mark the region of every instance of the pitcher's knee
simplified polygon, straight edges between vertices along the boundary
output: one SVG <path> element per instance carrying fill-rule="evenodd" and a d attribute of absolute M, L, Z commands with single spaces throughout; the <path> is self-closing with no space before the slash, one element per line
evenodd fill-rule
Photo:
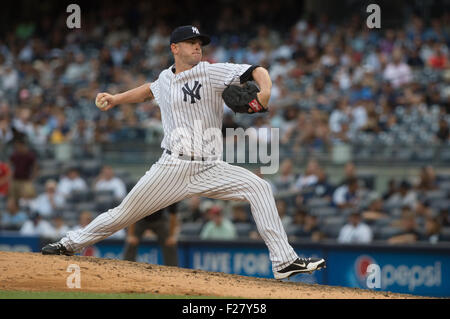
<path fill-rule="evenodd" d="M 253 193 L 257 192 L 258 193 L 262 193 L 272 195 L 273 193 L 272 188 L 269 182 L 261 178 L 259 178 L 251 181 L 250 188 L 250 192 Z"/>

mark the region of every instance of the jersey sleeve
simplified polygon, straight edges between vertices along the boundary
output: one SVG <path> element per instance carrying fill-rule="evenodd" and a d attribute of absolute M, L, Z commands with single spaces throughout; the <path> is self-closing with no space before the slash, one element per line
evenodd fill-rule
<path fill-rule="evenodd" d="M 227 86 L 232 84 L 237 85 L 241 84 L 245 82 L 251 78 L 246 71 L 254 69 L 255 67 L 251 65 L 247 64 L 221 63 L 214 63 L 209 66 L 209 72 L 210 76 L 211 84 L 214 89 L 218 91 L 223 91 Z M 244 79 L 243 75 L 246 75 Z"/>
<path fill-rule="evenodd" d="M 159 86 L 159 81 L 160 83 L 159 77 L 158 79 L 150 84 L 150 88 L 155 99 L 158 104 L 159 104 Z"/>

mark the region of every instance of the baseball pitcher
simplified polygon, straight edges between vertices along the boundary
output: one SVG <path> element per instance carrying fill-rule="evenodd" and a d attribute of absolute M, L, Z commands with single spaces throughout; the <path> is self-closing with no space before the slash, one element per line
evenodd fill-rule
<path fill-rule="evenodd" d="M 237 200 L 250 202 L 251 211 L 259 232 L 269 250 L 274 275 L 278 280 L 300 273 L 309 273 L 325 267 L 325 260 L 318 258 L 299 258 L 289 243 L 277 211 L 270 184 L 244 168 L 228 164 L 222 160 L 221 130 L 223 113 L 223 101 L 236 112 L 245 113 L 257 113 L 266 111 L 270 96 L 272 83 L 266 69 L 256 65 L 202 62 L 202 47 L 210 43 L 210 38 L 193 26 L 183 26 L 175 29 L 171 34 L 170 47 L 175 63 L 167 69 L 162 71 L 156 80 L 120 94 L 98 93 L 96 103 L 101 110 L 106 111 L 120 104 L 139 103 L 151 99 L 155 99 L 161 110 L 164 137 L 161 144 L 163 151 L 161 157 L 145 174 L 125 198 L 120 205 L 101 214 L 82 230 L 70 232 L 58 242 L 45 246 L 42 250 L 42 254 L 58 254 L 71 255 L 101 240 L 151 214 L 181 200 L 194 196 L 201 196 L 223 200 Z M 257 86 L 246 83 L 250 81 L 256 82 Z"/>

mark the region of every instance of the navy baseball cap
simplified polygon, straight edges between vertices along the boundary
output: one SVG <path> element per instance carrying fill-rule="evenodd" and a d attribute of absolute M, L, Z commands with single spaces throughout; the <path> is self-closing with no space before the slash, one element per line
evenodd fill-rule
<path fill-rule="evenodd" d="M 181 26 L 176 28 L 172 33 L 170 39 L 170 44 L 175 43 L 181 42 L 189 39 L 196 38 L 200 38 L 202 45 L 206 45 L 210 43 L 210 41 L 211 41 L 209 36 L 204 34 L 201 34 L 197 28 L 191 25 L 186 25 L 188 26 Z"/>

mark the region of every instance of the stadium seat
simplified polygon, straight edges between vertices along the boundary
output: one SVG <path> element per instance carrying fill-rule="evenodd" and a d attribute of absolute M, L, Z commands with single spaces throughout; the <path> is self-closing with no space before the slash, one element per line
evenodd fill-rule
<path fill-rule="evenodd" d="M 117 203 L 112 191 L 100 191 L 95 193 L 94 201 L 96 206 L 96 210 L 102 212 L 115 207 Z"/>
<path fill-rule="evenodd" d="M 443 199 L 447 198 L 447 192 L 443 190 L 438 189 L 438 190 L 427 191 L 424 195 L 425 195 L 425 199 L 431 202 L 434 201 Z"/>
<path fill-rule="evenodd" d="M 441 234 L 440 241 L 446 242 L 450 242 L 450 227 L 445 227 L 441 229 Z"/>
<path fill-rule="evenodd" d="M 89 177 L 93 177 L 98 175 L 100 171 L 101 167 L 101 163 L 97 160 L 83 160 L 81 163 L 80 168 L 82 176 Z"/>
<path fill-rule="evenodd" d="M 299 225 L 295 224 L 290 224 L 286 226 L 285 229 L 287 235 L 290 236 L 296 235 L 300 228 Z"/>
<path fill-rule="evenodd" d="M 198 237 L 199 236 L 203 225 L 200 223 L 190 222 L 186 222 L 188 223 L 183 223 L 180 228 L 180 236 L 194 237 Z"/>
<path fill-rule="evenodd" d="M 333 216 L 337 215 L 339 211 L 337 208 L 333 207 L 318 207 L 320 208 L 315 208 L 311 210 L 311 214 L 316 216 L 320 218 L 322 217 L 326 217 Z"/>
<path fill-rule="evenodd" d="M 82 202 L 74 204 L 74 207 L 77 212 L 77 213 L 81 213 L 82 211 L 86 211 L 95 212 L 96 210 L 96 203 L 90 202 Z"/>
<path fill-rule="evenodd" d="M 321 227 L 321 230 L 325 235 L 328 239 L 337 239 L 339 235 L 342 225 L 338 224 L 330 224 L 328 225 L 323 225 L 325 226 Z"/>
<path fill-rule="evenodd" d="M 238 237 L 243 238 L 248 238 L 249 236 L 250 231 L 253 230 L 254 226 L 253 225 L 249 223 L 245 223 L 239 222 L 240 223 L 235 223 L 234 226 L 235 226 Z"/>
<path fill-rule="evenodd" d="M 307 202 L 307 207 L 311 209 L 322 207 L 328 207 L 331 203 L 331 201 L 329 199 L 317 197 L 312 197 L 314 198 L 310 198 Z"/>
<path fill-rule="evenodd" d="M 448 209 L 450 206 L 450 199 L 436 199 L 430 202 L 430 204 L 431 208 L 436 209 L 434 210 L 438 211 L 442 209 Z"/>
<path fill-rule="evenodd" d="M 445 148 L 447 149 L 443 149 L 440 154 L 440 160 L 443 162 L 448 162 L 446 163 L 450 162 L 450 148 Z"/>
<path fill-rule="evenodd" d="M 394 236 L 398 235 L 402 233 L 402 230 L 396 227 L 386 226 L 382 226 L 384 227 L 375 227 L 373 228 L 374 234 L 374 239 L 379 240 L 386 240 Z"/>
<path fill-rule="evenodd" d="M 71 203 L 76 204 L 76 203 L 92 201 L 93 199 L 93 194 L 91 191 L 87 190 L 88 191 L 74 191 L 69 194 L 66 201 L 69 203 Z"/>

